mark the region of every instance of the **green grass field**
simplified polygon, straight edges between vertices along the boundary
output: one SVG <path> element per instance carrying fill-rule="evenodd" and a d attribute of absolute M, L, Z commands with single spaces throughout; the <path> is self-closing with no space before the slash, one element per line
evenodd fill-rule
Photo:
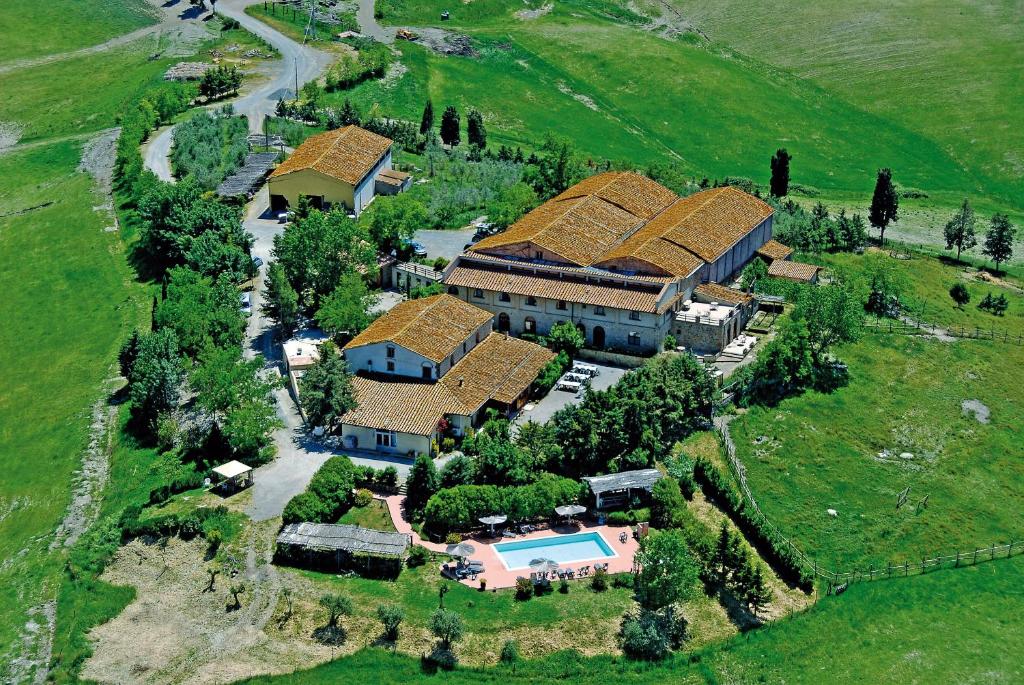
<path fill-rule="evenodd" d="M 253 678 L 245 683 L 290 683 L 357 682 L 387 674 L 392 681 L 410 683 L 530 683 L 563 681 L 583 684 L 730 683 L 994 682 L 1009 683 L 1024 679 L 1024 670 L 1016 656 L 1024 646 L 1017 615 L 1024 607 L 1024 560 L 1018 558 L 968 568 L 935 572 L 910 580 L 853 585 L 843 596 L 825 598 L 804 614 L 663 663 L 651 664 L 610 657 L 586 658 L 568 651 L 543 659 L 522 661 L 514 667 L 498 666 L 433 674 L 423 671 L 418 660 L 380 649 L 370 649 L 311 670 L 280 677 Z"/>
<path fill-rule="evenodd" d="M 54 0 L 42 3 L 35 0 L 5 0 L 0 9 L 0 64 L 12 60 L 66 52 L 98 44 L 154 22 L 153 16 L 143 3 L 136 0 L 117 0 L 99 3 L 76 0 Z"/>
<path fill-rule="evenodd" d="M 1024 466 L 1019 458 L 1024 418 L 1019 400 L 1024 381 L 1024 346 L 973 341 L 947 343 L 895 335 L 873 335 L 854 345 L 839 348 L 836 355 L 850 366 L 850 384 L 830 394 L 811 392 L 786 400 L 773 408 L 756 407 L 732 423 L 731 430 L 750 485 L 765 514 L 813 558 L 832 570 L 847 570 L 950 553 L 1024 536 L 1017 513 L 1024 504 Z M 962 411 L 962 401 L 978 400 L 991 411 L 988 424 Z M 910 486 L 909 505 L 896 511 L 897 493 Z M 914 505 L 927 495 L 928 507 L 920 510 Z M 902 452 L 913 453 L 913 460 L 900 459 Z M 839 511 L 835 519 L 826 513 L 829 508 Z M 886 450 L 890 458 L 877 457 Z"/>

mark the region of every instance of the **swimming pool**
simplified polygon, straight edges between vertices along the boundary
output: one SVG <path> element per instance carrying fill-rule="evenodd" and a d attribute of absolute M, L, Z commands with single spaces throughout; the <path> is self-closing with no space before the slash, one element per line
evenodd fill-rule
<path fill-rule="evenodd" d="M 547 558 L 564 565 L 584 561 L 599 560 L 618 556 L 611 547 L 603 538 L 599 532 L 589 532 L 569 535 L 561 535 L 517 542 L 498 543 L 494 545 L 495 552 L 508 570 L 514 570 L 528 568 L 532 560 L 539 558 Z"/>

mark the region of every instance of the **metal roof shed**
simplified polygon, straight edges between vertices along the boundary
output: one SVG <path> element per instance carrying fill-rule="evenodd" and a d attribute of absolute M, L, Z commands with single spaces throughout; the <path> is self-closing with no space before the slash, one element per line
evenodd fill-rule
<path fill-rule="evenodd" d="M 277 539 L 278 545 L 287 545 L 322 551 L 340 551 L 350 553 L 365 553 L 384 556 L 403 557 L 411 544 L 411 535 L 380 531 L 347 524 L 323 524 L 306 522 L 289 524 L 283 527 Z"/>
<path fill-rule="evenodd" d="M 656 469 L 643 469 L 598 476 L 582 478 L 588 485 L 596 500 L 596 508 L 600 509 L 609 506 L 616 505 L 628 500 L 631 490 L 642 490 L 650 492 L 654 484 L 664 476 Z"/>

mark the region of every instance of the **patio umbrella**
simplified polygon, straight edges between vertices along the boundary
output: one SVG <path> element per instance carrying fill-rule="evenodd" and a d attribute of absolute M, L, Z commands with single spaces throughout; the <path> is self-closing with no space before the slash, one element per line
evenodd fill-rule
<path fill-rule="evenodd" d="M 538 558 L 530 561 L 529 567 L 536 573 L 551 573 L 557 571 L 560 565 L 555 561 L 545 558 Z"/>
<path fill-rule="evenodd" d="M 495 536 L 494 526 L 507 522 L 507 515 L 498 515 L 494 515 L 482 517 L 479 520 L 480 522 L 490 526 L 490 530 L 491 538 Z"/>
<path fill-rule="evenodd" d="M 476 551 L 474 546 L 465 542 L 448 545 L 445 553 L 452 557 L 461 558 L 467 558 L 473 554 Z"/>
<path fill-rule="evenodd" d="M 583 513 L 586 511 L 586 507 L 576 504 L 559 506 L 555 508 L 555 511 L 558 515 L 567 517 L 567 519 L 571 519 L 572 517 Z"/>

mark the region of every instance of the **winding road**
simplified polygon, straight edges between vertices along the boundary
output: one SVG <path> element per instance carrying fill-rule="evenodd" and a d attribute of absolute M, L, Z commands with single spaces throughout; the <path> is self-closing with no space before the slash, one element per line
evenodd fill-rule
<path fill-rule="evenodd" d="M 331 64 L 332 57 L 328 54 L 297 42 L 244 12 L 245 7 L 254 4 L 259 0 L 220 0 L 217 4 L 218 13 L 236 20 L 248 31 L 265 40 L 281 53 L 281 58 L 269 65 L 269 79 L 248 93 L 231 102 L 236 112 L 248 117 L 250 131 L 256 133 L 262 132 L 263 118 L 274 113 L 279 98 L 293 98 L 296 87 L 316 78 Z M 169 154 L 173 137 L 173 126 L 164 129 L 150 139 L 143 149 L 144 166 L 165 181 L 173 181 L 169 160 Z"/>

